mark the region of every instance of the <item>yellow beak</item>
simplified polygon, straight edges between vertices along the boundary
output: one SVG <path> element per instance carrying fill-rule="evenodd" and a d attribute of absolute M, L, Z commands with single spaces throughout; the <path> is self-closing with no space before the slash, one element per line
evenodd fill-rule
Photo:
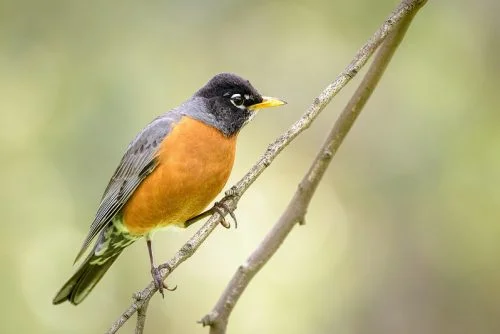
<path fill-rule="evenodd" d="M 263 100 L 262 102 L 252 105 L 247 108 L 252 111 L 253 111 L 266 108 L 280 106 L 286 104 L 286 102 L 277 98 L 262 96 Z"/>

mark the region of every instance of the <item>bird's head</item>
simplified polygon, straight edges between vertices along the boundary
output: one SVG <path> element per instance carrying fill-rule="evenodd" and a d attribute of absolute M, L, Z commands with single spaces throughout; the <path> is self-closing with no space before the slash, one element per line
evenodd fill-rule
<path fill-rule="evenodd" d="M 279 106 L 287 103 L 279 99 L 263 96 L 246 80 L 234 74 L 228 73 L 222 73 L 215 76 L 199 90 L 194 95 L 190 102 L 196 104 L 195 108 L 190 108 L 191 112 L 187 114 L 221 130 L 225 135 L 230 136 L 237 134 L 245 124 L 247 124 L 255 115 L 257 110 L 270 107 Z"/>

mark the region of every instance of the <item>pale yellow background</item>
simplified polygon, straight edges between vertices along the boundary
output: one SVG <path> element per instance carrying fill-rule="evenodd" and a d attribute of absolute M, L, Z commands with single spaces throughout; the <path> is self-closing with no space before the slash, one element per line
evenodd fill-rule
<path fill-rule="evenodd" d="M 99 199 L 129 140 L 156 115 L 181 103 L 216 73 L 231 70 L 249 79 L 263 94 L 282 97 L 290 103 L 284 108 L 263 111 L 241 134 L 231 184 L 238 180 L 273 140 L 302 114 L 322 88 L 332 81 L 398 2 L 394 1 L 94 1 L 0 1 L 0 214 L 2 230 L 0 236 L 0 333 L 100 333 L 129 305 L 131 295 L 150 281 L 145 242 L 137 242 L 125 252 L 85 302 L 76 308 L 70 305 L 52 306 L 51 298 L 72 272 L 72 263 L 95 212 Z M 430 1 L 415 20 L 384 78 L 339 152 L 311 204 L 306 225 L 295 229 L 276 255 L 249 286 L 230 319 L 229 333 L 500 333 L 500 121 L 498 92 L 500 43 L 499 3 L 495 0 L 466 1 Z M 218 229 L 194 256 L 167 280 L 178 290 L 150 302 L 146 333 L 207 333 L 196 322 L 212 308 L 237 266 L 245 260 L 279 216 L 359 78 L 331 103 L 314 125 L 288 148 L 243 197 L 238 209 L 239 229 Z M 167 260 L 197 228 L 156 234 L 156 258 Z M 133 320 L 121 332 L 132 333 Z"/>

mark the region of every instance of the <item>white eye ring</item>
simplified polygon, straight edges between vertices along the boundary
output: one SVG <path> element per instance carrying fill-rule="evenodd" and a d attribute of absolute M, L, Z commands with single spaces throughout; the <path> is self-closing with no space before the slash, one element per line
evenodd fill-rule
<path fill-rule="evenodd" d="M 230 99 L 232 104 L 238 108 L 242 109 L 246 108 L 244 106 L 244 102 L 245 102 L 244 98 L 242 98 L 241 94 L 233 94 Z"/>

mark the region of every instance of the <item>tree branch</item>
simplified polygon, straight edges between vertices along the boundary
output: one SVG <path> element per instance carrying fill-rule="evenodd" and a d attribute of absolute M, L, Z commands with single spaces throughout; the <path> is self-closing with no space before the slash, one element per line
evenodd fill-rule
<path fill-rule="evenodd" d="M 420 4 L 409 11 L 394 30 L 383 43 L 367 73 L 356 91 L 334 125 L 325 142 L 322 146 L 310 168 L 300 183 L 296 192 L 282 215 L 260 244 L 249 257 L 246 262 L 239 267 L 211 312 L 200 321 L 205 326 L 210 326 L 210 334 L 222 334 L 226 333 L 228 321 L 230 315 L 240 297 L 252 279 L 275 253 L 295 225 L 304 221 L 307 209 L 316 189 L 335 154 L 374 90 L 409 26 L 418 9 L 427 1 L 416 1 Z"/>
<path fill-rule="evenodd" d="M 400 21 L 414 11 L 417 6 L 421 6 L 426 0 L 403 1 L 403 2 L 375 33 L 370 39 L 356 54 L 351 62 L 337 78 L 329 85 L 323 91 L 314 101 L 301 118 L 296 122 L 284 133 L 275 140 L 257 162 L 242 179 L 227 192 L 225 198 L 221 201 L 231 210 L 235 210 L 239 199 L 249 187 L 272 162 L 284 148 L 294 140 L 298 135 L 309 127 L 314 120 L 338 92 L 355 76 L 386 37 Z M 222 217 L 219 213 L 215 213 L 211 217 L 164 266 L 161 272 L 162 278 L 166 279 L 170 273 L 193 254 L 217 226 Z M 110 327 L 106 333 L 111 334 L 116 333 L 130 317 L 147 303 L 157 290 L 152 281 L 144 289 L 136 294 L 133 302 Z"/>
<path fill-rule="evenodd" d="M 145 322 L 147 313 L 147 309 L 149 304 L 149 300 L 148 300 L 144 303 L 143 303 L 141 307 L 137 309 L 137 321 L 136 325 L 135 334 L 142 334 L 144 330 Z"/>

